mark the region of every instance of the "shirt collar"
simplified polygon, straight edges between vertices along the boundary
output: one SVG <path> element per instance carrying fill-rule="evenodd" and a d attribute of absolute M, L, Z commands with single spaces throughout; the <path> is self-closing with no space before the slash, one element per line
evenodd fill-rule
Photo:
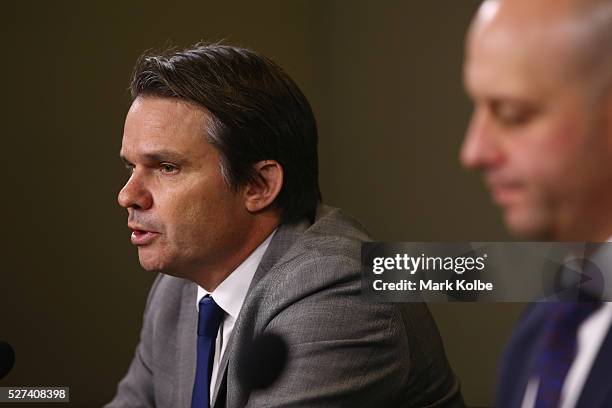
<path fill-rule="evenodd" d="M 207 291 L 198 285 L 197 290 L 196 308 L 198 308 L 200 300 L 207 295 L 211 295 L 217 305 L 223 309 L 232 319 L 236 320 L 246 296 L 253 277 L 270 242 L 276 231 L 275 229 L 232 273 L 223 281 L 217 287 L 212 293 Z"/>

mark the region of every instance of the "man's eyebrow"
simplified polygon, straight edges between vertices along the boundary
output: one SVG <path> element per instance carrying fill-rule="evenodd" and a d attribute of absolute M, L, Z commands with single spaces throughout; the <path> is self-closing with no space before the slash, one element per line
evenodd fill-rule
<path fill-rule="evenodd" d="M 178 162 L 183 162 L 185 159 L 183 155 L 174 151 L 168 150 L 157 150 L 153 151 L 144 153 L 138 155 L 143 161 L 152 162 L 161 162 L 165 161 Z M 120 152 L 119 156 L 125 163 L 130 164 L 130 161 Z"/>

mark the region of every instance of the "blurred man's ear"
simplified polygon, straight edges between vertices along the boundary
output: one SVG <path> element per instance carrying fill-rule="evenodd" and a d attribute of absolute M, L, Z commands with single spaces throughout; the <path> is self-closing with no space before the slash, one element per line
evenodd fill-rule
<path fill-rule="evenodd" d="M 282 167 L 277 161 L 271 160 L 265 160 L 254 164 L 255 175 L 254 180 L 248 183 L 244 191 L 245 205 L 247 211 L 254 213 L 265 209 L 271 205 L 279 194 L 283 184 L 283 171 Z"/>

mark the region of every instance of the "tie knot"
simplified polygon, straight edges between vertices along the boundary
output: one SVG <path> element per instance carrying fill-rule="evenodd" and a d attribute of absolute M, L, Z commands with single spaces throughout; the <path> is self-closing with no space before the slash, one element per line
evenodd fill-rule
<path fill-rule="evenodd" d="M 213 298 L 207 295 L 208 296 L 203 297 L 199 303 L 198 332 L 198 336 L 204 336 L 210 338 L 216 338 L 217 333 L 223 316 L 224 311 L 216 303 Z"/>

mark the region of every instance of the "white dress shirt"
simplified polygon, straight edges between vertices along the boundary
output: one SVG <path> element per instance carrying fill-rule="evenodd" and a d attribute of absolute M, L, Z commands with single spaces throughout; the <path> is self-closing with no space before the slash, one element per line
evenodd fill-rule
<path fill-rule="evenodd" d="M 590 316 L 579 326 L 577 334 L 577 354 L 569 370 L 562 388 L 559 408 L 571 408 L 575 407 L 591 368 L 602 344 L 609 330 L 612 323 L 612 303 L 606 301 L 602 307 Z M 539 383 L 539 379 L 534 377 L 528 383 L 523 399 L 522 408 L 534 408 Z"/>
<path fill-rule="evenodd" d="M 246 297 L 249 286 L 265 252 L 276 230 L 275 230 L 257 247 L 245 261 L 241 264 L 211 293 L 207 291 L 198 285 L 196 303 L 196 308 L 199 312 L 199 303 L 202 298 L 207 295 L 211 295 L 217 305 L 225 312 L 220 325 L 216 340 L 209 394 L 212 404 L 212 398 L 217 375 L 222 357 L 240 311 Z"/>
<path fill-rule="evenodd" d="M 564 384 L 562 390 L 560 408 L 574 408 L 592 366 L 612 323 L 612 303 L 605 302 L 602 307 L 586 319 L 580 326 L 577 333 L 577 354 L 569 370 Z"/>

